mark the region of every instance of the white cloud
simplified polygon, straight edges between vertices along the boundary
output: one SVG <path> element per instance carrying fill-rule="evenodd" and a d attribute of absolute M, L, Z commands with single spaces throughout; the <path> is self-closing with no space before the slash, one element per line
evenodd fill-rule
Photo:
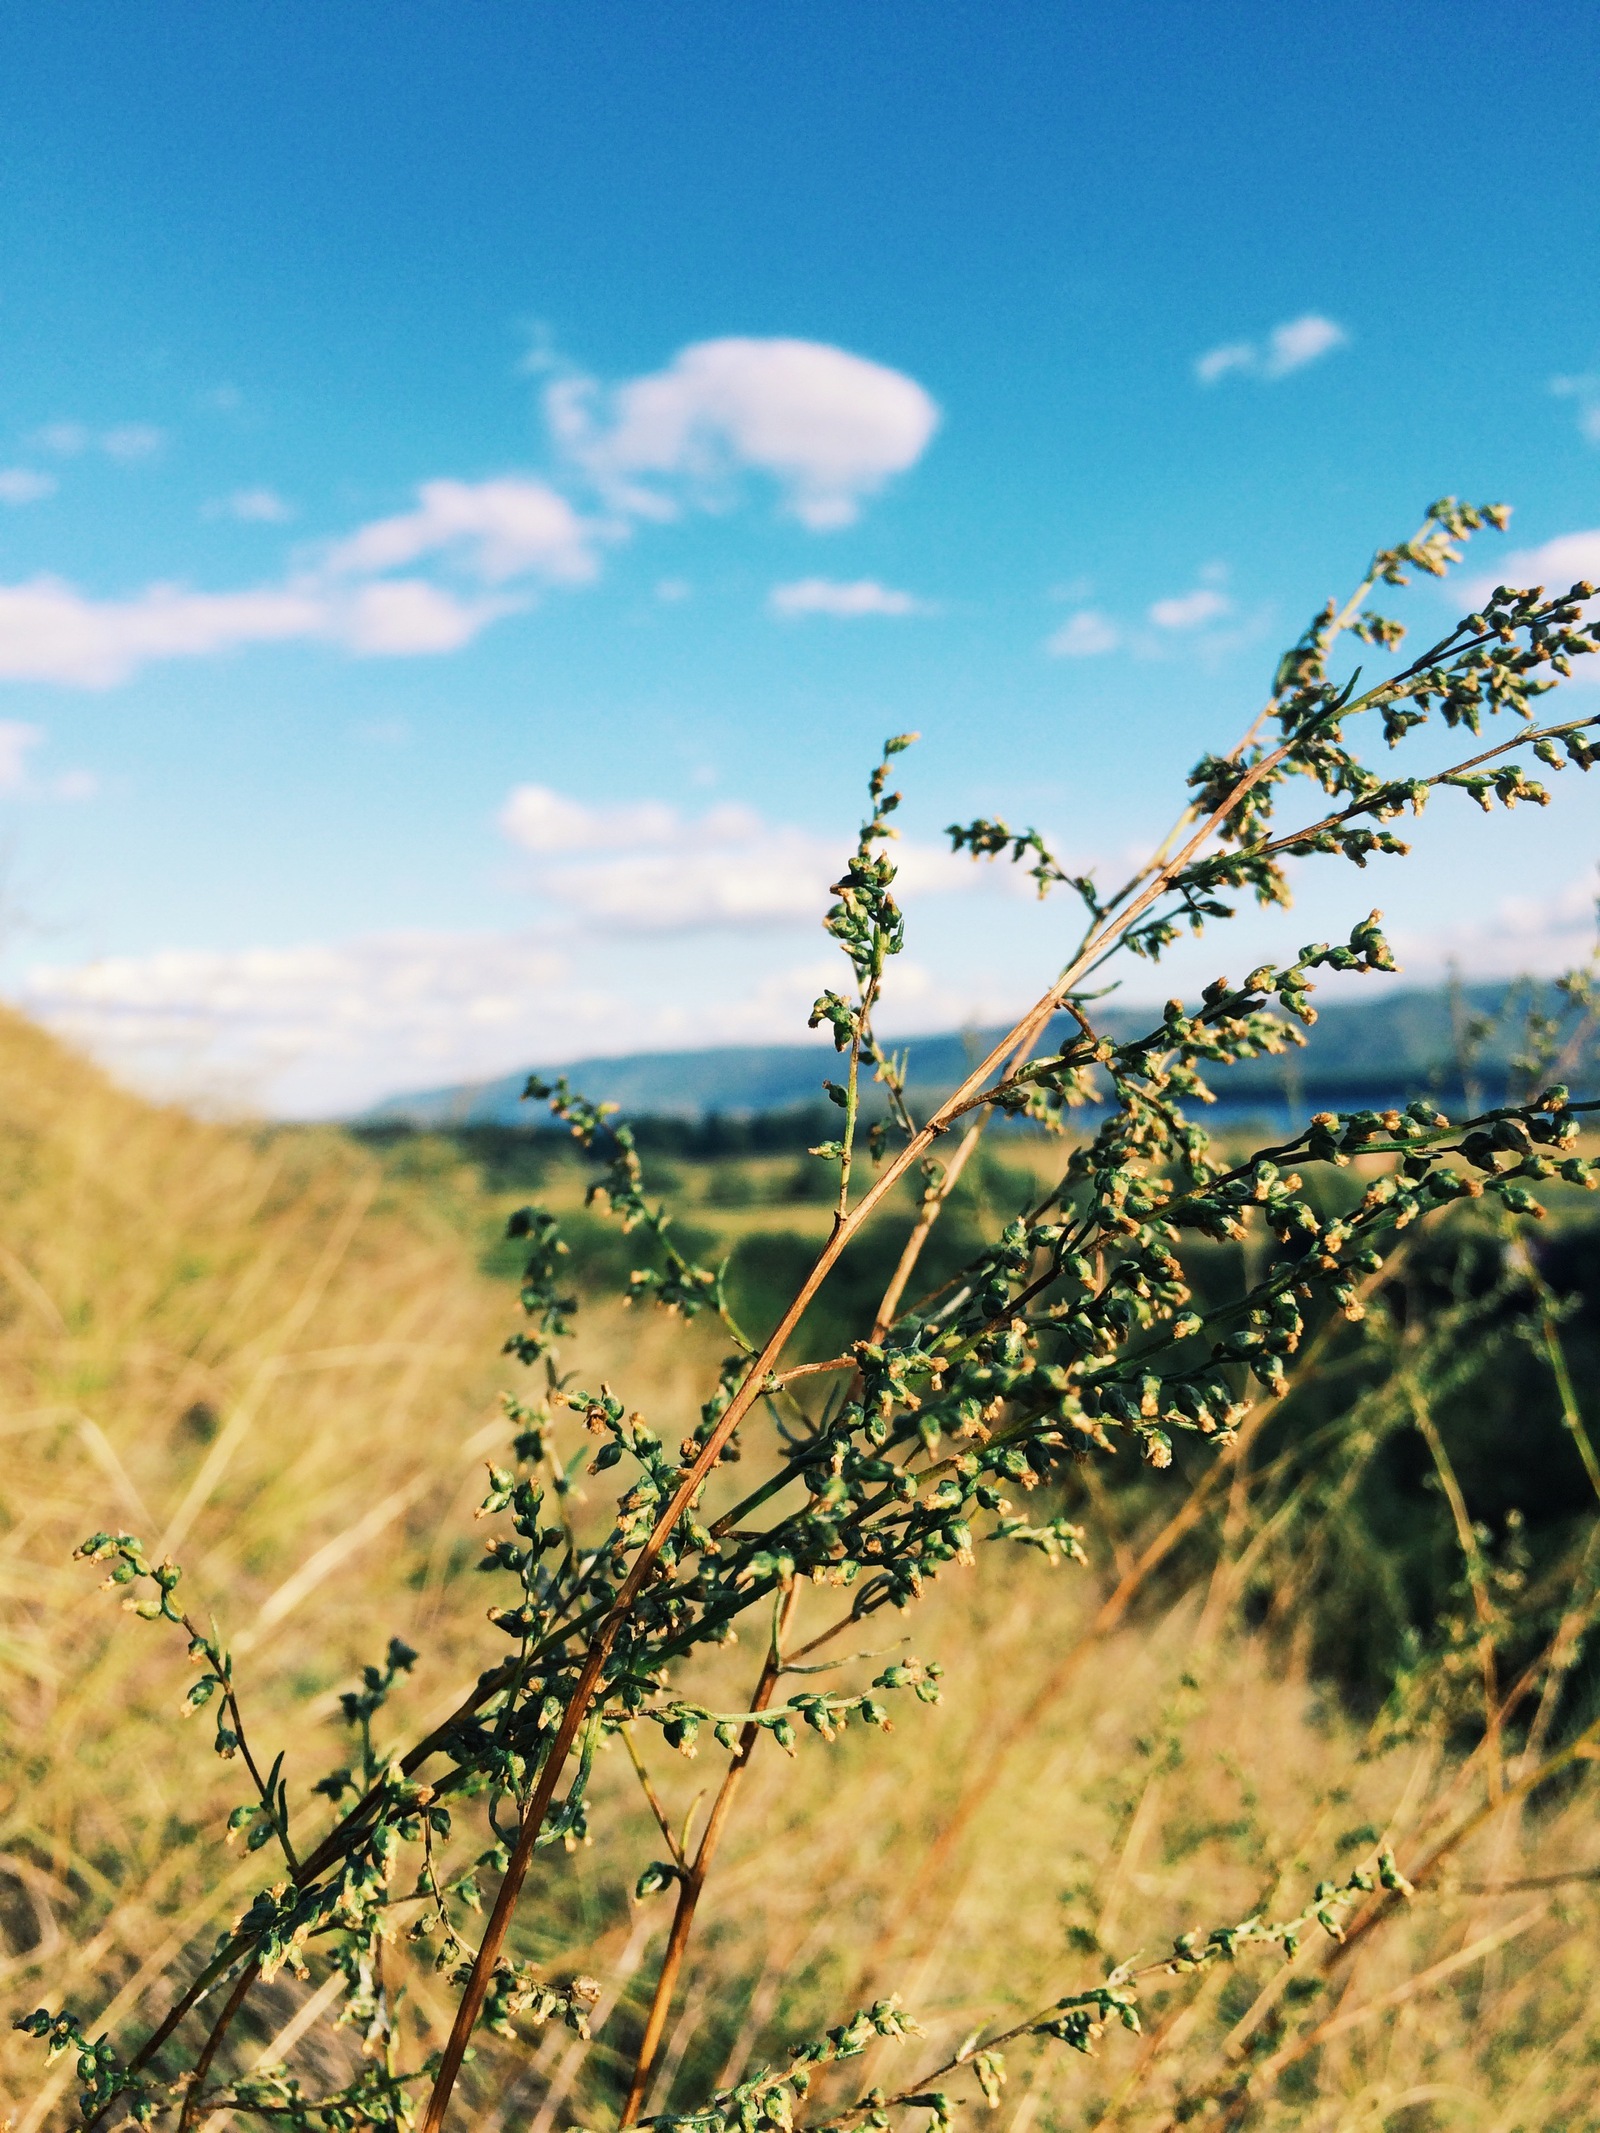
<path fill-rule="evenodd" d="M 655 989 L 592 974 L 535 934 L 415 932 L 233 952 L 175 950 L 32 970 L 17 1000 L 22 1009 L 139 1086 L 231 1108 L 267 1108 L 280 1115 L 318 1116 L 352 1111 L 392 1091 L 483 1079 L 527 1066 L 598 1054 L 721 1043 L 807 1040 L 806 1013 L 819 990 L 840 980 L 839 958 L 825 951 L 776 970 L 766 959 L 721 987 L 713 1002 L 683 969 Z M 959 1020 L 971 1003 L 938 994 L 916 967 L 903 960 L 894 972 L 896 997 L 927 1024 Z M 831 1044 L 817 1034 L 819 1084 L 833 1056 Z"/>
<path fill-rule="evenodd" d="M 837 618 L 855 618 L 871 616 L 903 617 L 933 612 L 930 606 L 910 594 L 869 579 L 850 582 L 840 582 L 814 577 L 773 587 L 767 603 L 772 613 L 788 619 L 806 615 L 822 615 Z"/>
<path fill-rule="evenodd" d="M 1600 372 L 1559 378 L 1551 380 L 1551 391 L 1559 397 L 1573 398 L 1577 403 L 1579 432 L 1591 443 L 1600 443 Z"/>
<path fill-rule="evenodd" d="M 500 584 L 518 576 L 537 575 L 557 583 L 589 583 L 599 572 L 593 546 L 602 529 L 582 519 L 565 498 L 543 481 L 508 476 L 473 484 L 447 478 L 421 484 L 415 511 L 371 523 L 329 550 L 325 566 L 334 575 L 368 575 L 403 566 L 431 556 L 447 555 L 487 583 Z"/>
<path fill-rule="evenodd" d="M 521 786 L 507 799 L 501 826 L 537 863 L 530 882 L 541 908 L 522 932 L 404 932 L 348 941 L 226 951 L 178 949 L 34 969 L 22 980 L 18 1005 L 134 1083 L 196 1100 L 305 1116 L 350 1111 L 390 1091 L 481 1079 L 539 1061 L 721 1043 L 806 1040 L 805 1015 L 820 989 L 841 982 L 842 964 L 818 928 L 853 836 L 822 836 L 727 804 L 693 816 L 659 802 L 589 805 L 547 787 Z M 943 848 L 904 840 L 891 847 L 914 925 L 919 897 L 950 892 L 978 901 L 969 921 L 983 931 L 982 899 L 999 895 L 1035 910 L 1032 886 L 1018 868 L 978 867 Z M 890 970 L 885 1028 L 938 1028 L 999 1012 L 1006 981 L 986 964 L 980 994 L 938 983 L 908 957 Z M 807 946 L 774 953 L 796 927 Z M 832 1048 L 819 1037 L 819 1079 Z"/>
<path fill-rule="evenodd" d="M 1154 627 L 1168 631 L 1183 631 L 1195 629 L 1232 612 L 1232 602 L 1214 587 L 1202 586 L 1184 595 L 1165 598 L 1152 604 L 1147 617 Z"/>
<path fill-rule="evenodd" d="M 1505 557 L 1494 581 L 1520 586 L 1541 583 L 1556 591 L 1581 580 L 1600 582 L 1600 528 L 1558 536 L 1536 548 L 1514 551 Z"/>
<path fill-rule="evenodd" d="M 62 580 L 40 575 L 27 583 L 0 587 L 0 681 L 43 681 L 82 688 L 111 688 L 157 660 L 220 654 L 247 645 L 321 638 L 361 655 L 406 655 L 455 650 L 509 607 L 505 599 L 466 602 L 421 581 L 390 581 L 348 590 L 331 590 L 313 581 L 209 594 L 160 584 L 125 599 L 96 600 Z"/>
<path fill-rule="evenodd" d="M 1558 536 L 1538 547 L 1513 551 L 1503 557 L 1494 571 L 1477 574 L 1458 582 L 1452 589 L 1455 597 L 1477 604 L 1486 600 L 1498 584 L 1520 589 L 1542 586 L 1552 595 L 1563 593 L 1573 584 L 1584 581 L 1600 586 L 1600 528 Z M 1573 678 L 1600 679 L 1600 675 L 1590 677 L 1589 669 L 1600 662 L 1588 659 L 1576 663 Z"/>
<path fill-rule="evenodd" d="M 545 484 L 507 478 L 474 485 L 444 480 L 422 485 L 416 511 L 369 524 L 281 583 L 215 593 L 159 583 L 122 598 L 98 599 L 50 575 L 0 588 L 0 681 L 41 681 L 86 688 L 113 687 L 154 661 L 219 654 L 253 644 L 310 640 L 333 644 L 359 656 L 422 656 L 459 650 L 493 621 L 528 606 L 525 594 L 495 593 L 468 598 L 421 577 L 379 575 L 432 555 L 459 561 L 490 586 L 527 574 L 570 585 L 588 581 L 598 568 L 591 544 L 596 532 Z M 245 492 L 259 517 L 264 492 Z"/>
<path fill-rule="evenodd" d="M 790 512 L 816 531 L 853 524 L 865 499 L 919 460 L 938 425 L 939 409 L 924 389 L 904 373 L 826 344 L 796 339 L 730 337 L 689 345 L 665 369 L 604 392 L 589 378 L 561 378 L 546 387 L 545 404 L 553 434 L 566 453 L 593 477 L 616 506 L 646 517 L 674 517 L 680 505 L 668 484 L 685 484 L 702 504 L 715 503 L 738 470 L 756 470 L 778 481 Z"/>
<path fill-rule="evenodd" d="M 76 456 L 88 448 L 91 441 L 90 432 L 83 424 L 69 421 L 59 421 L 42 427 L 29 438 L 28 443 L 36 448 L 49 451 L 64 457 Z"/>
<path fill-rule="evenodd" d="M 660 802 L 594 808 L 539 784 L 515 788 L 498 816 L 504 835 L 543 862 L 532 884 L 547 901 L 597 928 L 644 934 L 820 921 L 847 853 L 844 840 L 769 822 L 748 808 L 728 803 L 691 818 Z M 990 874 L 939 846 L 898 839 L 891 848 L 902 894 L 1016 888 L 1011 871 Z"/>
<path fill-rule="evenodd" d="M 828 903 L 828 885 L 836 876 L 844 858 L 836 842 L 791 829 L 772 829 L 745 845 L 681 845 L 669 851 L 628 853 L 564 867 L 545 876 L 541 885 L 549 896 L 593 925 L 636 932 L 676 932 L 706 927 L 765 925 L 819 920 Z"/>
<path fill-rule="evenodd" d="M 1490 916 L 1441 927 L 1394 928 L 1392 938 L 1408 977 L 1419 982 L 1433 982 L 1455 966 L 1466 970 L 1476 979 L 1524 975 L 1552 976 L 1589 963 L 1597 941 L 1597 879 L 1592 870 L 1546 897 L 1514 896 L 1499 900 Z"/>
<path fill-rule="evenodd" d="M 127 423 L 103 433 L 99 441 L 101 448 L 107 455 L 123 463 L 131 464 L 151 458 L 161 450 L 166 440 L 163 432 L 155 426 L 144 423 Z"/>
<path fill-rule="evenodd" d="M 1275 382 L 1321 359 L 1350 341 L 1347 330 L 1325 315 L 1309 313 L 1274 327 L 1264 345 L 1244 341 L 1224 344 L 1202 355 L 1194 364 L 1196 377 L 1202 385 L 1213 385 L 1230 374 L 1236 373 Z"/>
<path fill-rule="evenodd" d="M 494 620 L 530 605 L 531 592 L 497 591 L 523 581 L 575 588 L 598 577 L 602 543 L 627 537 L 627 524 L 588 518 L 545 480 L 509 474 L 476 483 L 445 477 L 419 485 L 412 509 L 379 519 L 302 556 L 282 582 L 221 591 L 158 583 L 118 597 L 100 598 L 47 574 L 0 588 L 0 681 L 43 681 L 84 688 L 113 687 L 155 660 L 214 655 L 252 644 L 318 640 L 362 656 L 415 656 L 456 651 Z M 565 380 L 565 443 L 611 489 L 642 473 L 700 478 L 741 465 L 764 469 L 783 482 L 791 507 L 811 524 L 843 523 L 887 476 L 915 461 L 938 419 L 933 404 L 912 380 L 840 350 L 806 342 L 728 340 L 689 347 L 666 372 L 619 387 L 599 420 L 592 387 Z M 780 613 L 910 614 L 919 603 L 871 580 L 843 587 L 814 580 L 774 594 Z M 96 437 L 81 424 L 56 423 L 34 441 L 61 456 L 98 448 L 131 461 L 159 448 L 163 437 L 149 425 L 127 424 Z M 282 523 L 291 509 L 274 490 L 254 487 L 206 508 L 247 522 Z M 53 477 L 18 469 L 0 479 L 0 500 L 23 501 L 53 485 Z M 463 573 L 489 590 L 469 598 L 418 573 L 417 566 Z M 662 598 L 681 597 L 681 581 L 662 581 Z M 639 508 L 674 508 L 657 496 Z"/>
<path fill-rule="evenodd" d="M 21 467 L 0 470 L 0 503 L 13 506 L 19 506 L 44 499 L 54 494 L 59 486 L 56 477 L 48 473 Z"/>
<path fill-rule="evenodd" d="M 1276 327 L 1270 336 L 1262 373 L 1269 379 L 1281 378 L 1309 365 L 1348 343 L 1349 335 L 1345 329 L 1332 320 L 1317 314 L 1308 314 Z"/>
<path fill-rule="evenodd" d="M 284 524 L 295 516 L 294 508 L 274 490 L 266 486 L 237 490 L 225 498 L 205 505 L 203 515 L 207 517 L 230 517 L 243 523 Z"/>
<path fill-rule="evenodd" d="M 825 1034 L 807 1032 L 806 1015 L 819 990 L 841 982 L 841 959 L 825 947 L 786 963 L 765 954 L 726 967 L 708 997 L 703 961 L 653 940 L 648 975 L 633 974 L 614 952 L 598 971 L 592 941 L 579 961 L 538 933 L 399 932 L 339 942 L 224 951 L 170 950 L 29 971 L 15 1004 L 130 1082 L 214 1107 L 264 1109 L 284 1117 L 346 1114 L 392 1092 L 475 1080 L 581 1057 L 721 1044 L 815 1042 L 819 1085 L 835 1054 Z M 938 985 L 912 958 L 900 958 L 890 970 L 888 1019 L 900 1028 L 942 1028 L 996 1013 L 998 1002 Z"/>
<path fill-rule="evenodd" d="M 44 739 L 41 730 L 36 726 L 20 721 L 0 720 L 0 793 L 15 793 L 25 788 L 28 776 L 26 756 Z"/>
<path fill-rule="evenodd" d="M 490 622 L 521 609 L 525 602 L 507 597 L 464 599 L 419 578 L 376 581 L 342 597 L 336 595 L 325 598 L 323 627 L 318 631 L 357 654 L 367 656 L 415 656 L 454 652 L 473 640 Z"/>
<path fill-rule="evenodd" d="M 162 449 L 166 441 L 166 433 L 153 425 L 141 422 L 124 423 L 97 434 L 78 421 L 58 421 L 42 427 L 28 439 L 29 446 L 65 457 L 75 457 L 94 447 L 122 463 L 133 463 L 150 458 Z"/>
<path fill-rule="evenodd" d="M 410 933 L 339 943 L 227 952 L 176 950 L 29 972 L 20 1002 L 25 1010 L 138 1082 L 256 1102 L 270 1091 L 287 1110 L 334 1110 L 364 1100 L 383 1086 L 495 1071 L 520 1058 L 546 1055 L 556 1030 L 597 1028 L 617 1003 L 569 980 L 566 960 L 546 944 L 524 936 Z"/>
<path fill-rule="evenodd" d="M 500 827 L 509 840 L 541 860 L 561 862 L 541 868 L 535 885 L 551 902 L 602 928 L 654 932 L 820 918 L 844 854 L 837 842 L 791 828 L 771 828 L 750 809 L 728 804 L 691 819 L 659 801 L 594 808 L 539 784 L 516 787 L 499 814 Z"/>
<path fill-rule="evenodd" d="M 0 679 L 57 682 L 83 687 L 106 687 L 122 681 L 150 660 L 215 652 L 241 643 L 271 641 L 313 634 L 321 627 L 322 611 L 314 597 L 278 589 L 202 595 L 170 586 L 154 586 L 130 599 L 95 601 L 60 579 L 40 576 L 25 584 L 0 587 Z"/>
<path fill-rule="evenodd" d="M 1087 609 L 1073 615 L 1046 640 L 1045 650 L 1052 655 L 1060 657 L 1089 657 L 1107 654 L 1118 649 L 1122 641 L 1120 632 L 1110 619 L 1097 610 Z"/>
<path fill-rule="evenodd" d="M 1197 358 L 1195 369 L 1197 377 L 1202 384 L 1211 385 L 1233 371 L 1253 372 L 1259 364 L 1259 352 L 1253 343 L 1243 342 L 1222 345 Z"/>
<path fill-rule="evenodd" d="M 658 801 L 610 808 L 592 808 L 544 786 L 530 783 L 514 788 L 497 818 L 504 834 L 522 849 L 538 855 L 629 845 L 679 842 L 685 830 L 677 811 Z"/>

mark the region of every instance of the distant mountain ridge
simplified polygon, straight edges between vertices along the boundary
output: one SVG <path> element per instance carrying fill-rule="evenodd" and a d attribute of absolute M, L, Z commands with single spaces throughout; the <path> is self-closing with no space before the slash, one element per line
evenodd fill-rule
<path fill-rule="evenodd" d="M 1464 1016 L 1502 1015 L 1509 1006 L 1533 1007 L 1571 1023 L 1573 1010 L 1548 982 L 1522 980 L 1433 990 L 1412 988 L 1324 1005 L 1303 1049 L 1211 1071 L 1208 1078 L 1228 1107 L 1243 1103 L 1355 1105 L 1394 1102 L 1434 1087 L 1458 1092 L 1456 1023 Z M 369 1108 L 356 1122 L 364 1126 L 405 1125 L 432 1130 L 533 1123 L 523 1092 L 529 1073 L 562 1074 L 589 1098 L 617 1103 L 628 1116 L 691 1119 L 747 1117 L 795 1109 L 820 1101 L 822 1079 L 838 1072 L 831 1046 L 793 1044 L 714 1048 L 581 1059 L 556 1067 L 523 1069 L 491 1080 L 400 1094 Z M 953 1088 L 1004 1032 L 997 1028 L 897 1039 L 894 1049 L 908 1051 L 910 1087 L 925 1099 Z M 1474 1076 L 1493 1097 L 1502 1089 L 1510 1060 L 1523 1042 L 1519 1012 L 1475 1054 Z M 1122 1040 L 1156 1026 L 1158 1011 L 1106 1004 L 1098 1010 L 1098 1026 Z"/>

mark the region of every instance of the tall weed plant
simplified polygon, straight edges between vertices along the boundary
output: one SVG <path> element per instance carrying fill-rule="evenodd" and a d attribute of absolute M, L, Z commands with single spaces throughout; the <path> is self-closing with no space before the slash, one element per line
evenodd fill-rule
<path fill-rule="evenodd" d="M 1443 576 L 1465 539 L 1506 514 L 1443 500 L 1283 657 L 1268 702 L 1233 748 L 1200 760 L 1172 833 L 1124 883 L 1070 874 L 1035 831 L 979 819 L 949 832 L 977 863 L 1017 865 L 1077 909 L 1077 944 L 1032 1008 L 927 1118 L 911 1113 L 905 1063 L 876 1039 L 873 1014 L 905 926 L 894 896 L 892 763 L 914 736 L 890 739 L 825 919 L 844 973 L 811 1011 L 835 1042 L 837 1135 L 812 1150 L 833 1202 L 827 1241 L 769 1334 L 738 1324 L 725 1269 L 682 1251 L 625 1124 L 562 1084 L 530 1083 L 597 1166 L 588 1200 L 634 1241 L 627 1300 L 718 1329 L 721 1359 L 680 1442 L 630 1382 L 652 1343 L 616 1344 L 615 1383 L 567 1367 L 579 1306 L 558 1214 L 530 1205 L 510 1220 L 526 1256 L 503 1455 L 481 1500 L 492 1644 L 475 1679 L 407 1738 L 394 1725 L 420 1652 L 393 1636 L 337 1700 L 347 1744 L 336 1768 L 307 1773 L 308 1734 L 264 1739 L 223 1577 L 197 1599 L 174 1558 L 193 1512 L 156 1540 L 98 1530 L 77 1551 L 194 1669 L 185 1700 L 237 1785 L 226 1823 L 230 1924 L 129 1925 L 135 1976 L 107 2013 L 72 1999 L 26 2009 L 17 2026 L 76 2073 L 81 2121 L 217 2127 L 238 2116 L 301 2129 L 583 2122 L 721 2133 L 863 2127 L 1005 2109 L 1059 2126 L 1382 2122 L 1370 2113 L 1430 2108 L 1451 2082 L 1335 2082 L 1342 2117 L 1323 2118 L 1327 2071 L 1398 2021 L 1474 1993 L 1504 2024 L 1464 2049 L 1476 2070 L 1518 2041 L 1530 2097 L 1551 2096 L 1550 2008 L 1568 1994 L 1568 2031 L 1600 2038 L 1557 1931 L 1590 1866 L 1519 1875 L 1510 1848 L 1533 1811 L 1566 1839 L 1600 1730 L 1571 1692 L 1600 1592 L 1600 1479 L 1552 1292 L 1526 1239 L 1552 1197 L 1594 1187 L 1571 1070 L 1589 1030 L 1587 979 L 1570 980 L 1571 1021 L 1531 1029 L 1520 1091 L 1472 1117 L 1435 1106 L 1319 1115 L 1274 1144 L 1219 1150 L 1198 1123 L 1212 1070 L 1301 1042 L 1318 973 L 1393 970 L 1379 917 L 1168 1007 L 1141 1037 L 1112 1042 L 1094 1019 L 1116 957 L 1148 960 L 1233 915 L 1239 896 L 1287 906 L 1287 861 L 1399 859 L 1398 820 L 1454 790 L 1486 811 L 1549 801 L 1532 767 L 1589 769 L 1600 712 L 1550 719 L 1543 700 L 1599 642 L 1589 588 L 1500 589 L 1414 660 L 1370 599 L 1417 571 Z M 1401 1429 L 1425 1446 L 1457 1561 L 1449 1598 L 1363 1734 L 1330 1719 L 1348 1755 L 1292 1838 L 1270 1837 L 1247 1738 L 1205 1739 L 1220 1689 L 1264 1727 L 1296 1672 L 1295 1617 L 1377 1445 Z M 1509 1338 L 1534 1349 L 1557 1394 L 1565 1442 L 1595 1500 L 1545 1559 L 1474 1521 L 1439 1422 L 1454 1388 Z M 1120 1645 L 1133 1607 L 1201 1529 L 1217 1533 L 1214 1566 L 1169 1617 L 1192 1661 L 1160 1683 L 1127 1681 L 1118 1724 L 1065 1748 L 1049 1797 L 1081 1832 L 1083 1871 L 1055 1922 L 1056 1978 L 1026 2005 L 1041 1940 L 1025 1864 L 1040 1835 L 1015 1791 L 1016 1762 Z M 1056 1137 L 1058 1168 L 953 1277 L 919 1283 L 923 1255 L 994 1117 Z M 1111 1546 L 1116 1579 L 1054 1652 L 1021 1647 L 1003 1601 L 1033 1574 L 998 1577 L 999 1604 L 952 1606 L 948 1575 L 1020 1554 L 1059 1576 Z M 823 1283 L 907 1179 L 918 1213 L 869 1317 L 837 1354 L 795 1364 L 788 1350 Z M 768 1938 L 736 2033 L 697 1954 L 704 1903 L 752 1793 L 762 1816 L 739 1865 Z M 991 2011 L 927 2012 L 895 1985 L 933 1974 L 983 1906 L 986 1875 L 1007 1888 L 1027 1958 L 995 1966 L 996 1918 L 981 1936 Z M 1487 1272 L 1408 1312 L 1414 1239 L 1438 1219 L 1488 1239 Z M 806 1842 L 835 1847 L 838 1875 L 807 1879 L 774 1786 L 784 1766 L 812 1790 Z M 1230 1911 L 1190 1909 L 1202 1862 L 1227 1840 L 1245 1869 Z M 930 1833 L 927 1769 L 903 1750 L 960 1688 Z M 1217 1636 L 1249 1606 L 1280 1635 L 1279 1679 Z M 1133 1453 L 1152 1516 L 1130 1533 L 1105 1481 Z M 874 1926 L 840 1938 L 830 1914 L 875 1878 Z M 1197 1250 L 1235 1244 L 1235 1280 L 1196 1284 Z M 624 1935 L 596 1921 L 596 1889 L 627 1882 Z M 811 1979 L 821 1947 L 844 2002 L 818 2021 Z M 959 1883 L 974 1832 L 988 1830 L 1001 1864 Z M 893 1731 L 884 1786 L 860 1778 L 865 1743 Z M 653 1855 L 638 1856 L 623 1780 L 648 1809 Z M 998 1665 L 1024 1693 L 982 1724 Z M 1179 1776 L 1224 1774 L 1215 1813 Z M 686 1814 L 671 1772 L 710 1770 Z M 252 1431 L 246 1407 L 217 1439 L 232 1456 Z M 1550 1968 L 1537 1988 L 1515 1967 L 1531 1946 Z M 836 1784 L 860 1822 L 829 1827 Z M 786 2007 L 810 2023 L 769 2049 Z"/>

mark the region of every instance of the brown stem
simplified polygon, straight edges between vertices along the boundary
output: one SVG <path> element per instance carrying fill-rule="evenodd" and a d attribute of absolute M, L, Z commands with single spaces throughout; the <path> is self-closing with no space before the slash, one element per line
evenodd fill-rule
<path fill-rule="evenodd" d="M 761 1730 L 753 1721 L 745 1725 L 712 1808 L 692 1863 L 680 1874 L 674 1918 L 619 2125 L 626 2129 L 637 2123 L 657 2062 L 668 2016 L 699 1900 L 739 1782 L 751 1759 Z M 765 1710 L 774 1692 L 783 1668 L 782 1640 L 798 1597 L 799 1585 L 794 1583 L 786 1596 L 763 1669 L 749 1707 L 754 1712 Z"/>
<path fill-rule="evenodd" d="M 900 1259 L 882 1297 L 871 1336 L 873 1343 L 879 1342 L 895 1319 L 906 1287 L 934 1225 L 977 1145 L 985 1121 L 981 1119 L 968 1130 L 951 1159 L 937 1188 L 926 1195 L 916 1224 L 906 1242 Z"/>
<path fill-rule="evenodd" d="M 1497 1712 L 1500 1700 L 1494 1638 L 1494 1614 L 1483 1572 L 1481 1551 L 1454 1468 L 1416 1379 L 1406 1379 L 1406 1395 L 1416 1427 L 1426 1443 L 1452 1516 L 1479 1625 L 1478 1654 L 1484 1694 L 1488 1784 L 1492 1801 L 1499 1798 L 1503 1773 Z"/>
<path fill-rule="evenodd" d="M 136 2075 L 153 2059 L 191 2010 L 204 1996 L 216 1979 L 237 1956 L 237 1949 L 229 1947 L 223 1949 L 195 1978 L 130 2062 L 126 2071 L 126 2079 Z M 124 2089 L 118 2089 L 89 2123 L 91 2129 Z"/>
<path fill-rule="evenodd" d="M 782 1387 L 794 1381 L 809 1376 L 837 1372 L 855 1368 L 856 1360 L 852 1354 L 812 1363 L 795 1366 L 777 1375 L 775 1382 Z"/>
<path fill-rule="evenodd" d="M 247 1962 L 217 2018 L 195 2065 L 178 2123 L 177 2133 L 187 2133 L 198 2112 L 202 2087 L 211 2065 L 246 1997 L 256 1981 L 260 1964 L 253 1958 Z"/>

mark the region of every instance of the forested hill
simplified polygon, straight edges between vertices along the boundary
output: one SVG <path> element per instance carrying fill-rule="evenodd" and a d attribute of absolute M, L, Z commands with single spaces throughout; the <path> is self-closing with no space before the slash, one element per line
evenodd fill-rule
<path fill-rule="evenodd" d="M 1349 1106 L 1395 1100 L 1432 1090 L 1454 1095 L 1462 1091 L 1462 1032 L 1476 1017 L 1493 1017 L 1495 1029 L 1470 1052 L 1469 1077 L 1492 1100 L 1504 1085 L 1508 1063 L 1525 1046 L 1529 1011 L 1558 1016 L 1565 1030 L 1577 1027 L 1573 1009 L 1551 984 L 1520 981 L 1434 990 L 1373 988 L 1372 998 L 1349 998 L 1322 1006 L 1305 1048 L 1217 1071 L 1210 1078 L 1225 1103 Z M 828 1046 L 811 1043 L 647 1053 L 572 1061 L 558 1067 L 523 1069 L 495 1080 L 398 1095 L 371 1109 L 360 1123 L 446 1127 L 507 1125 L 529 1121 L 522 1093 L 529 1071 L 560 1072 L 590 1098 L 615 1102 L 630 1116 L 667 1118 L 748 1117 L 794 1109 L 817 1101 L 834 1055 Z M 905 1039 L 911 1087 L 923 1097 L 952 1088 L 1001 1032 L 976 1029 Z M 1138 1034 L 1158 1019 L 1152 1010 L 1101 1003 L 1098 1024 L 1114 1038 Z"/>

